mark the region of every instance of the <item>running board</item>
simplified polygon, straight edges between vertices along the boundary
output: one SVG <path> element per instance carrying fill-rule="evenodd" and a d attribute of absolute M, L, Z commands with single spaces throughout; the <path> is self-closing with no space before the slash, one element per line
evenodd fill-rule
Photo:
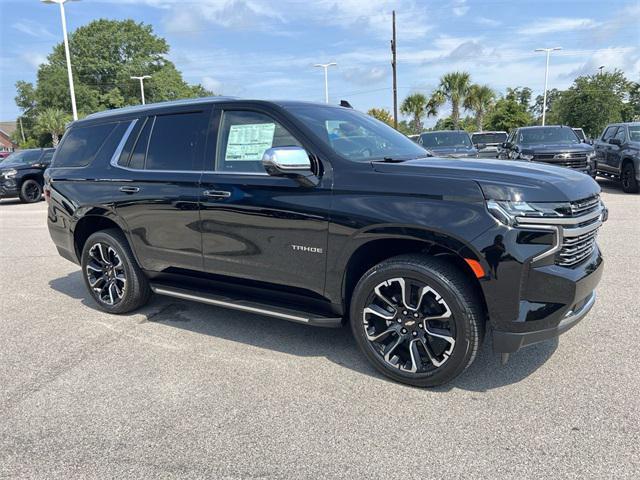
<path fill-rule="evenodd" d="M 333 328 L 338 328 L 342 326 L 342 318 L 338 317 L 327 317 L 298 310 L 265 304 L 232 297 L 215 293 L 204 292 L 188 290 L 166 285 L 151 283 L 151 289 L 154 293 L 181 299 L 194 301 L 211 305 L 262 315 L 273 317 L 299 323 L 317 326 Z"/>

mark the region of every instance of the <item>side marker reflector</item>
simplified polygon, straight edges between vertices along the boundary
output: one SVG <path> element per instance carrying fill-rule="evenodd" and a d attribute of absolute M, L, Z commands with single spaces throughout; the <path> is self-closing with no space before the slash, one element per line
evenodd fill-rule
<path fill-rule="evenodd" d="M 465 262 L 469 265 L 472 270 L 477 278 L 481 278 L 485 277 L 485 272 L 483 268 L 479 262 L 475 260 L 471 259 L 465 258 Z"/>

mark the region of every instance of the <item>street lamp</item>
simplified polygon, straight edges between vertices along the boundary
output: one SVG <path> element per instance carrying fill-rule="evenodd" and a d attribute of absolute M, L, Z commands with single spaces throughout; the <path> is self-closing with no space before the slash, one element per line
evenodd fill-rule
<path fill-rule="evenodd" d="M 321 67 L 324 69 L 325 91 L 325 103 L 329 104 L 328 83 L 328 67 L 338 65 L 334 62 L 329 62 L 331 63 L 321 64 L 315 64 L 314 67 Z"/>
<path fill-rule="evenodd" d="M 78 120 L 74 87 L 73 80 L 70 57 L 66 23 L 64 4 L 68 1 L 79 1 L 77 0 L 41 0 L 41 2 L 49 4 L 58 4 L 60 8 L 60 12 L 62 24 L 67 68 L 72 108 L 73 118 L 74 120 Z"/>
<path fill-rule="evenodd" d="M 550 52 L 553 51 L 561 50 L 561 47 L 555 47 L 551 48 L 540 48 L 533 50 L 536 52 L 546 52 L 546 58 L 545 79 L 543 99 L 542 125 L 543 126 L 545 125 L 546 111 L 547 85 L 548 87 L 548 76 L 549 62 Z"/>
<path fill-rule="evenodd" d="M 605 65 L 602 65 L 598 67 L 599 73 L 601 76 L 602 74 L 602 72 L 605 67 Z"/>
<path fill-rule="evenodd" d="M 141 95 L 142 105 L 146 104 L 145 103 L 144 86 L 143 81 L 152 77 L 149 75 L 144 75 L 142 76 L 131 76 L 130 78 L 134 80 L 139 80 L 140 84 Z"/>

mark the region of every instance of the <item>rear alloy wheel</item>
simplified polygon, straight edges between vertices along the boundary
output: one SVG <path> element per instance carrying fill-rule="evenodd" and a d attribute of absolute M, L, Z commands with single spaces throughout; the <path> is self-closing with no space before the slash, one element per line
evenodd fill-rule
<path fill-rule="evenodd" d="M 22 202 L 27 203 L 33 203 L 41 200 L 42 196 L 42 187 L 37 181 L 32 179 L 28 179 L 22 183 L 19 196 Z"/>
<path fill-rule="evenodd" d="M 422 387 L 439 385 L 450 381 L 472 363 L 480 344 L 483 331 L 483 315 L 476 293 L 468 287 L 468 280 L 456 267 L 441 259 L 423 256 L 402 256 L 382 263 L 365 274 L 354 291 L 351 314 L 352 331 L 361 349 L 377 369 L 388 377 L 401 382 Z"/>
<path fill-rule="evenodd" d="M 124 313 L 134 310 L 147 303 L 151 293 L 148 281 L 136 261 L 125 237 L 119 230 L 111 229 L 94 233 L 86 241 L 83 250 L 81 260 L 84 281 L 90 293 L 101 309 L 111 313 Z"/>
<path fill-rule="evenodd" d="M 639 187 L 634 166 L 631 162 L 628 162 L 623 165 L 621 176 L 622 188 L 625 193 L 638 193 Z"/>

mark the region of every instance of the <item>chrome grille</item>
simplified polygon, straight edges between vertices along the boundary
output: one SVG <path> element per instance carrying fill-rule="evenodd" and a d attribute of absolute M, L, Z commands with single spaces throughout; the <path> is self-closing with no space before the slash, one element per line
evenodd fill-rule
<path fill-rule="evenodd" d="M 538 229 L 550 230 L 555 232 L 555 244 L 548 250 L 533 258 L 534 262 L 554 254 L 554 264 L 570 268 L 578 265 L 589 258 L 595 250 L 598 231 L 603 221 L 604 208 L 598 194 L 578 201 L 570 202 L 571 212 L 559 217 L 517 217 L 518 226 Z"/>
<path fill-rule="evenodd" d="M 583 169 L 587 167 L 587 159 L 585 153 L 569 153 L 565 154 L 538 154 L 534 155 L 533 161 L 547 163 L 568 168 Z"/>
<path fill-rule="evenodd" d="M 563 239 L 562 247 L 556 256 L 556 264 L 558 265 L 570 267 L 577 265 L 587 258 L 591 256 L 596 246 L 596 240 L 598 233 L 598 227 L 596 229 L 582 235 L 575 237 L 568 237 Z"/>

